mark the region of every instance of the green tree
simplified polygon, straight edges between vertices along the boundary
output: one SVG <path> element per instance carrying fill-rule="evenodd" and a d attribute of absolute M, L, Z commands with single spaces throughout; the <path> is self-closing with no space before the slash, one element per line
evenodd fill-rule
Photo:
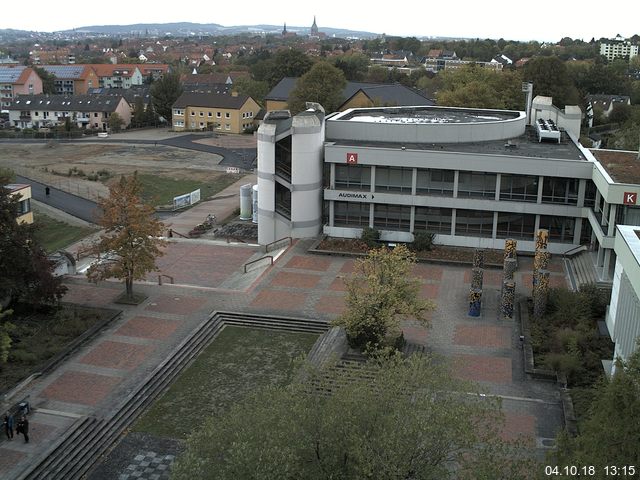
<path fill-rule="evenodd" d="M 113 112 L 109 117 L 108 123 L 111 130 L 115 132 L 119 132 L 122 128 L 124 124 L 124 120 L 117 112 Z"/>
<path fill-rule="evenodd" d="M 356 54 L 352 55 L 343 55 L 336 57 L 332 61 L 333 65 L 341 70 L 342 70 L 347 81 L 363 81 L 367 75 L 370 63 L 369 58 L 362 54 Z"/>
<path fill-rule="evenodd" d="M 536 470 L 534 462 L 526 459 L 516 446 L 499 440 L 502 419 L 498 401 L 478 395 L 471 384 L 455 379 L 446 368 L 426 356 L 413 355 L 407 360 L 394 358 L 376 363 L 370 362 L 356 370 L 332 365 L 318 370 L 308 367 L 301 379 L 288 386 L 265 388 L 233 406 L 220 417 L 206 419 L 202 428 L 189 438 L 185 452 L 172 467 L 172 479 L 261 480 L 326 480 L 469 479 L 479 480 L 526 479 Z"/>
<path fill-rule="evenodd" d="M 156 113 L 162 117 L 168 122 L 171 122 L 172 116 L 172 107 L 173 105 L 183 92 L 183 88 L 180 82 L 180 75 L 174 72 L 165 75 L 159 80 L 153 83 L 150 91 Z"/>
<path fill-rule="evenodd" d="M 258 104 L 264 105 L 264 98 L 269 92 L 269 86 L 267 82 L 263 81 L 259 81 L 241 77 L 236 80 L 233 86 L 238 92 L 249 96 L 255 100 Z"/>
<path fill-rule="evenodd" d="M 54 304 L 66 293 L 66 287 L 62 285 L 62 277 L 53 277 L 53 265 L 48 259 L 46 253 L 34 239 L 34 226 L 24 223 L 19 224 L 16 220 L 19 210 L 19 199 L 4 187 L 11 181 L 6 171 L 0 171 L 0 303 L 5 305 L 12 302 L 22 302 L 37 306 Z"/>
<path fill-rule="evenodd" d="M 55 83 L 56 77 L 54 74 L 47 72 L 43 67 L 32 66 L 33 69 L 42 80 L 43 88 L 43 94 L 55 94 L 56 92 Z"/>
<path fill-rule="evenodd" d="M 402 244 L 391 250 L 384 247 L 370 250 L 366 259 L 356 261 L 354 274 L 345 281 L 347 290 L 346 301 L 346 311 L 334 321 L 334 325 L 345 327 L 348 340 L 352 347 L 374 352 L 394 345 L 401 334 L 401 321 L 404 317 L 416 320 L 428 327 L 430 322 L 425 316 L 426 312 L 435 308 L 433 302 L 420 298 L 420 281 L 411 276 L 411 270 L 415 262 L 415 255 Z"/>
<path fill-rule="evenodd" d="M 299 77 L 307 73 L 313 64 L 313 62 L 303 51 L 296 49 L 281 50 L 272 57 L 255 63 L 251 68 L 251 72 L 254 79 L 258 81 L 265 81 L 271 89 L 281 80 L 285 77 Z"/>
<path fill-rule="evenodd" d="M 553 462 L 559 465 L 594 465 L 598 474 L 590 478 L 599 479 L 607 479 L 612 477 L 605 475 L 604 467 L 608 465 L 635 465 L 635 472 L 627 475 L 636 479 L 640 472 L 640 427 L 640 343 L 627 362 L 617 361 L 615 375 L 609 380 L 603 379 L 596 389 L 589 416 L 580 427 L 580 434 L 574 438 L 562 433 L 558 440 L 558 448 L 553 457 Z"/>
<path fill-rule="evenodd" d="M 533 58 L 526 63 L 524 67 L 524 81 L 533 82 L 534 95 L 539 95 L 553 97 L 553 104 L 561 108 L 567 105 L 576 105 L 580 103 L 579 93 L 574 85 L 564 62 L 557 57 L 553 56 L 546 57 L 537 57 Z"/>
<path fill-rule="evenodd" d="M 344 100 L 343 93 L 346 82 L 343 72 L 329 63 L 323 61 L 317 63 L 305 74 L 297 81 L 296 85 L 290 95 L 289 102 L 289 108 L 294 112 L 299 112 L 305 109 L 305 102 L 316 102 L 321 104 L 324 108 L 326 112 L 335 112 Z"/>
<path fill-rule="evenodd" d="M 145 110 L 144 122 L 146 125 L 153 126 L 157 125 L 158 121 L 159 121 L 158 116 L 155 110 L 152 99 L 150 99 Z"/>
<path fill-rule="evenodd" d="M 144 101 L 141 96 L 136 96 L 134 102 L 133 115 L 132 122 L 133 126 L 137 127 L 141 127 L 145 123 L 146 111 L 145 113 Z"/>
<path fill-rule="evenodd" d="M 125 284 L 126 297 L 133 298 L 133 280 L 144 280 L 147 273 L 157 270 L 156 259 L 163 254 L 162 248 L 166 242 L 159 238 L 164 230 L 164 226 L 154 215 L 154 208 L 141 201 L 141 185 L 136 172 L 130 177 L 122 176 L 119 182 L 109 187 L 109 196 L 98 203 L 104 213 L 98 223 L 105 231 L 92 247 L 94 253 L 105 257 L 103 261 L 94 263 L 87 272 L 89 279 L 95 282 L 109 278 L 115 278 L 123 280 Z"/>
<path fill-rule="evenodd" d="M 438 105 L 477 108 L 518 109 L 524 109 L 524 98 L 521 88 L 522 78 L 519 71 L 506 71 L 496 72 L 473 65 L 464 68 L 440 72 L 438 76 L 441 84 L 437 94 Z"/>
<path fill-rule="evenodd" d="M 15 325 L 4 319 L 12 314 L 13 310 L 5 310 L 4 312 L 0 304 L 0 367 L 7 362 L 11 347 L 12 341 L 10 334 L 15 330 Z"/>

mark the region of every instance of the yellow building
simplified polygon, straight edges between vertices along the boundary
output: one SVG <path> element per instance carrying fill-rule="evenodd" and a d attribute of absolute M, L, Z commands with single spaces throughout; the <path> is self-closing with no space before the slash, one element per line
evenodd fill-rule
<path fill-rule="evenodd" d="M 22 223 L 33 224 L 33 214 L 31 210 L 31 200 L 32 196 L 31 191 L 31 186 L 26 184 L 9 184 L 5 186 L 9 191 L 12 196 L 17 196 L 19 203 L 19 207 L 17 219 L 18 223 Z"/>
<path fill-rule="evenodd" d="M 213 130 L 221 132 L 238 134 L 254 126 L 255 119 L 260 110 L 260 106 L 251 97 L 233 92 L 228 94 L 194 93 L 184 93 L 177 99 L 172 108 L 172 126 L 175 131 Z"/>

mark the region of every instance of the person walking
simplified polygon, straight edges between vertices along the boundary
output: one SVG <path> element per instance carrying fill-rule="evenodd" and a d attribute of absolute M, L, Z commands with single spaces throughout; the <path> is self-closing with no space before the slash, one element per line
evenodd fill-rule
<path fill-rule="evenodd" d="M 27 418 L 23 415 L 19 421 L 18 422 L 16 431 L 17 433 L 21 433 L 24 435 L 25 443 L 29 443 L 29 434 L 28 436 L 29 428 L 29 423 Z"/>
<path fill-rule="evenodd" d="M 12 414 L 8 412 L 4 414 L 3 423 L 6 435 L 8 440 L 12 440 L 14 436 L 14 418 Z"/>

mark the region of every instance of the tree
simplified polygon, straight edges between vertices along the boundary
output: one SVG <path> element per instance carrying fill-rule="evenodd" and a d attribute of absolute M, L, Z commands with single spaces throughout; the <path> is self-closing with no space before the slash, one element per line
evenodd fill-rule
<path fill-rule="evenodd" d="M 233 87 L 238 90 L 239 93 L 247 95 L 254 99 L 259 104 L 264 104 L 264 98 L 269 92 L 269 87 L 267 82 L 263 81 L 258 81 L 242 77 L 235 80 Z"/>
<path fill-rule="evenodd" d="M 167 121 L 170 122 L 172 118 L 172 106 L 182 93 L 183 89 L 180 80 L 179 74 L 175 73 L 170 73 L 165 75 L 159 80 L 155 81 L 152 85 L 150 91 L 156 113 L 162 117 Z"/>
<path fill-rule="evenodd" d="M 56 77 L 54 74 L 47 72 L 43 67 L 32 66 L 33 69 L 42 80 L 43 88 L 43 94 L 55 94 L 56 92 L 55 83 Z"/>
<path fill-rule="evenodd" d="M 108 120 L 109 127 L 112 131 L 117 132 L 119 132 L 124 124 L 124 120 L 116 111 L 109 116 L 109 122 Z"/>
<path fill-rule="evenodd" d="M 343 92 L 346 82 L 343 72 L 329 63 L 323 61 L 317 63 L 305 74 L 297 81 L 296 85 L 290 95 L 289 102 L 289 108 L 294 112 L 299 112 L 305 109 L 305 102 L 316 102 L 321 104 L 327 112 L 332 112 L 336 111 L 343 101 Z"/>
<path fill-rule="evenodd" d="M 2 307 L 0 304 L 0 367 L 7 362 L 12 342 L 10 334 L 15 330 L 15 325 L 10 322 L 2 319 L 11 315 L 14 312 L 11 310 L 2 311 Z"/>
<path fill-rule="evenodd" d="M 640 427 L 640 354 L 640 343 L 638 343 L 636 350 L 626 363 L 617 359 L 615 373 L 610 380 L 603 379 L 596 389 L 594 399 L 589 410 L 589 417 L 582 423 L 579 436 L 572 438 L 565 434 L 560 435 L 554 461 L 559 465 L 594 465 L 598 474 L 592 478 L 610 478 L 605 475 L 604 467 L 608 465 L 635 465 L 635 472 L 627 475 L 635 478 L 639 474 L 640 456 Z"/>
<path fill-rule="evenodd" d="M 312 480 L 473 479 L 477 480 L 526 479 L 535 471 L 534 462 L 526 460 L 516 446 L 499 440 L 499 432 L 502 422 L 499 404 L 496 400 L 478 395 L 471 384 L 456 379 L 440 364 L 425 356 L 414 355 L 406 360 L 394 358 L 376 363 L 370 362 L 358 369 L 331 366 L 320 369 L 307 368 L 301 380 L 284 387 L 269 387 L 232 406 L 226 414 L 205 420 L 203 427 L 189 438 L 185 452 L 171 468 L 174 480 L 198 479 L 235 480 L 299 479 Z"/>
<path fill-rule="evenodd" d="M 369 58 L 362 54 L 355 54 L 353 55 L 342 55 L 334 58 L 332 62 L 334 66 L 341 69 L 347 81 L 363 81 L 367 74 L 370 63 Z"/>
<path fill-rule="evenodd" d="M 428 327 L 429 322 L 423 314 L 436 307 L 431 301 L 419 299 L 420 281 L 411 277 L 411 269 L 415 261 L 415 255 L 402 244 L 391 250 L 383 247 L 369 251 L 368 256 L 363 260 L 356 260 L 354 275 L 345 281 L 347 289 L 346 304 L 346 311 L 334 321 L 334 325 L 345 327 L 348 341 L 352 347 L 363 349 L 367 352 L 386 348 L 394 344 L 401 333 L 401 318 L 411 318 Z"/>
<path fill-rule="evenodd" d="M 144 101 L 141 96 L 136 96 L 134 102 L 132 124 L 136 127 L 141 127 L 145 122 L 145 112 Z"/>
<path fill-rule="evenodd" d="M 153 100 L 151 98 L 145 110 L 144 123 L 150 126 L 155 126 L 159 121 L 157 113 L 155 112 L 155 108 L 153 104 Z"/>
<path fill-rule="evenodd" d="M 268 83 L 269 88 L 273 88 L 277 83 L 285 77 L 299 77 L 308 72 L 314 62 L 301 50 L 293 49 L 289 50 L 282 50 L 272 57 L 257 62 L 251 66 L 251 72 L 254 79 L 258 81 L 264 81 Z"/>
<path fill-rule="evenodd" d="M 534 95 L 540 95 L 553 97 L 553 104 L 563 109 L 565 105 L 576 105 L 580 103 L 578 91 L 572 82 L 567 69 L 565 63 L 557 57 L 553 56 L 547 57 L 534 57 L 525 64 L 524 69 L 524 81 L 533 82 Z"/>
<path fill-rule="evenodd" d="M 19 200 L 5 187 L 9 182 L 10 177 L 6 171 L 0 171 L 0 304 L 5 305 L 14 302 L 22 302 L 31 304 L 35 306 L 44 306 L 57 303 L 66 291 L 66 287 L 62 285 L 62 278 L 53 276 L 53 265 L 48 259 L 46 253 L 33 237 L 35 226 L 24 223 L 20 224 L 16 221 L 19 209 Z"/>
<path fill-rule="evenodd" d="M 89 279 L 95 282 L 109 278 L 115 278 L 123 280 L 125 284 L 126 297 L 133 298 L 133 280 L 144 280 L 147 273 L 157 270 L 156 258 L 163 254 L 161 249 L 165 243 L 160 237 L 165 227 L 154 215 L 154 208 L 143 203 L 141 199 L 141 185 L 136 172 L 130 177 L 122 176 L 119 182 L 109 187 L 109 196 L 98 203 L 103 212 L 99 223 L 106 231 L 92 247 L 93 253 L 107 256 L 104 260 L 93 264 L 87 272 Z"/>

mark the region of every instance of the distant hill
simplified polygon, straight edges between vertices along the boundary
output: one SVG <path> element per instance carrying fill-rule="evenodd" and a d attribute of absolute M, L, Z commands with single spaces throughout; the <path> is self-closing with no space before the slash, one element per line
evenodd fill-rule
<path fill-rule="evenodd" d="M 176 23 L 144 23 L 125 25 L 101 25 L 85 26 L 63 31 L 49 32 L 37 32 L 41 34 L 55 34 L 59 36 L 67 34 L 71 36 L 81 34 L 88 36 L 92 34 L 103 36 L 162 36 L 169 35 L 178 37 L 212 35 L 261 34 L 278 34 L 282 31 L 283 25 L 255 25 L 225 26 L 213 23 L 205 24 L 186 22 Z M 330 37 L 336 36 L 342 38 L 348 37 L 367 38 L 378 37 L 377 33 L 331 28 L 320 28 L 320 31 Z M 33 37 L 38 35 L 34 32 L 11 29 L 0 29 L 0 38 L 7 37 Z M 311 27 L 287 26 L 287 30 L 302 35 L 308 35 Z"/>

